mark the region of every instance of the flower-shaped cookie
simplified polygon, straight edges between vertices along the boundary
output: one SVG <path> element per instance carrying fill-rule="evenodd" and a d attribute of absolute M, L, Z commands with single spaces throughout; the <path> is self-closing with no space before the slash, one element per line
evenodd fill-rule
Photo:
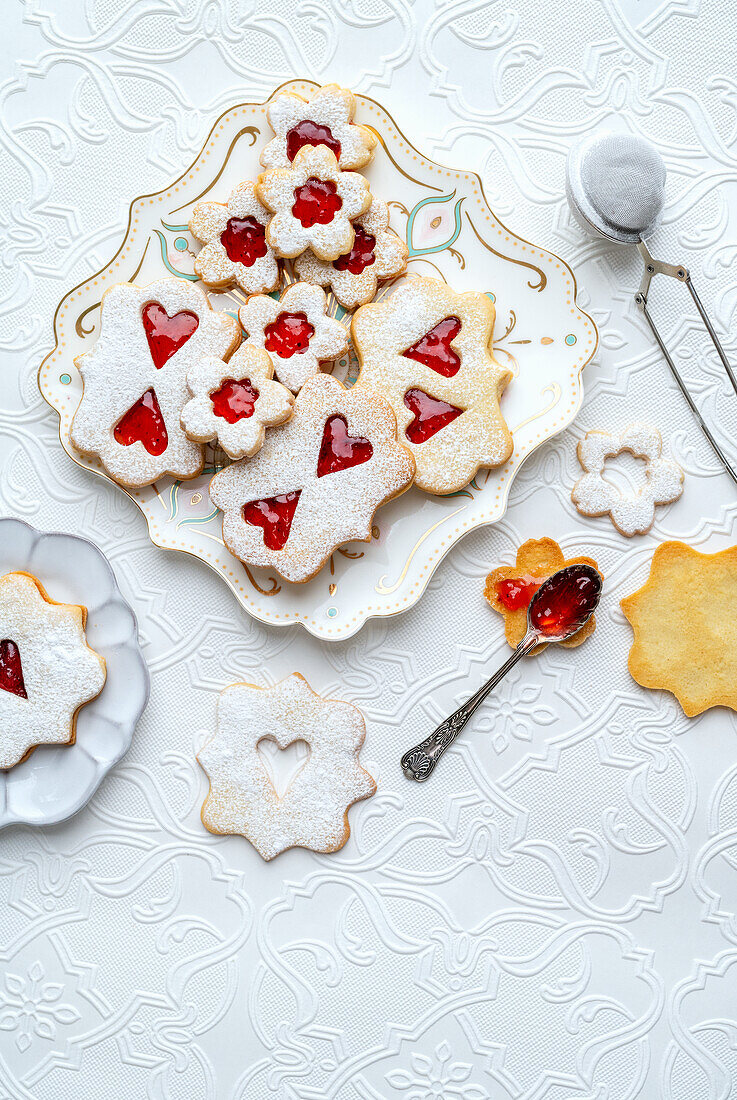
<path fill-rule="evenodd" d="M 273 169 L 259 175 L 256 187 L 257 197 L 274 215 L 267 228 L 267 241 L 279 257 L 296 257 L 310 247 L 318 258 L 329 261 L 351 252 L 355 236 L 352 220 L 367 212 L 372 200 L 367 179 L 357 172 L 341 171 L 333 152 L 324 145 L 303 147 L 297 153 L 291 167 Z"/>
<path fill-rule="evenodd" d="M 662 456 L 662 441 L 659 431 L 645 424 L 636 423 L 629 426 L 619 435 L 600 431 L 591 431 L 578 443 L 577 454 L 585 474 L 574 486 L 571 497 L 579 513 L 589 516 L 609 515 L 615 527 L 627 537 L 648 532 L 654 521 L 656 505 L 669 503 L 679 498 L 683 490 L 683 471 L 675 462 Z M 606 460 L 625 452 L 646 461 L 646 483 L 640 490 L 624 496 L 617 487 L 603 477 Z"/>
<path fill-rule="evenodd" d="M 409 451 L 396 441 L 396 422 L 388 404 L 370 391 L 347 390 L 332 376 L 321 374 L 310 378 L 297 396 L 292 420 L 268 433 L 262 449 L 252 459 L 232 465 L 216 474 L 210 484 L 210 500 L 224 511 L 223 536 L 226 547 L 246 564 L 274 567 L 287 581 L 304 582 L 315 574 L 339 545 L 350 540 L 370 541 L 373 514 L 381 504 L 403 492 L 412 481 L 415 466 Z"/>
<path fill-rule="evenodd" d="M 484 594 L 491 607 L 503 617 L 507 643 L 515 649 L 527 632 L 527 610 L 532 597 L 544 580 L 565 567 L 579 563 L 589 565 L 601 572 L 596 562 L 588 557 L 565 558 L 560 546 L 551 538 L 543 538 L 538 540 L 530 539 L 518 548 L 515 566 L 501 566 L 492 571 L 486 578 Z M 578 646 L 594 631 L 596 623 L 593 614 L 580 631 L 565 641 L 557 644 L 570 648 Z M 533 653 L 540 653 L 546 646 L 542 644 L 533 649 Z"/>
<path fill-rule="evenodd" d="M 200 473 L 203 463 L 203 447 L 187 438 L 180 424 L 180 413 L 190 395 L 186 382 L 187 371 L 204 357 L 226 358 L 241 340 L 238 323 L 225 312 L 213 312 L 203 291 L 185 279 L 164 278 L 142 288 L 126 282 L 110 288 L 102 297 L 100 335 L 96 347 L 76 360 L 84 383 L 83 396 L 71 425 L 70 438 L 77 450 L 98 456 L 110 476 L 128 488 L 149 485 L 165 474 L 186 480 Z"/>
<path fill-rule="evenodd" d="M 182 408 L 181 423 L 188 437 L 200 443 L 211 442 L 217 438 L 222 449 L 233 459 L 249 457 L 256 453 L 264 442 L 265 428 L 284 423 L 292 414 L 293 398 L 289 391 L 273 379 L 273 365 L 267 351 L 244 343 L 227 362 L 213 357 L 205 358 L 191 368 L 187 376 L 187 385 L 193 397 Z"/>
<path fill-rule="evenodd" d="M 400 440 L 409 446 L 417 463 L 416 485 L 429 492 L 443 495 L 460 489 L 472 479 L 481 466 L 499 466 L 508 460 L 513 448 L 512 438 L 499 408 L 500 397 L 512 374 L 495 360 L 491 351 L 495 311 L 487 295 L 475 292 L 457 293 L 444 283 L 425 277 L 405 281 L 383 301 L 359 307 L 352 320 L 353 341 L 361 367 L 355 389 L 377 392 L 388 400 L 397 418 Z"/>
<path fill-rule="evenodd" d="M 74 743 L 77 710 L 100 693 L 106 680 L 105 660 L 87 646 L 84 630 L 87 610 L 81 606 L 56 603 L 49 598 L 38 580 L 27 573 L 13 572 L 0 577 L 0 770 L 9 769 L 23 760 L 40 744 L 62 745 Z"/>
<path fill-rule="evenodd" d="M 722 705 L 737 711 L 737 545 L 712 555 L 700 553 L 680 541 L 669 541 L 658 546 L 652 558 L 649 577 L 644 586 L 621 601 L 621 606 L 633 629 L 634 637 L 628 663 L 631 675 L 642 687 L 671 691 L 688 717 L 697 715 L 712 707 Z"/>
<path fill-rule="evenodd" d="M 330 286 L 336 298 L 345 309 L 351 310 L 374 299 L 379 281 L 396 277 L 406 269 L 409 248 L 389 227 L 389 211 L 386 202 L 374 198 L 369 210 L 354 221 L 355 238 L 352 251 L 331 262 L 319 260 L 310 250 L 304 253 L 295 261 L 295 268 L 300 278 L 322 286 Z"/>
<path fill-rule="evenodd" d="M 293 92 L 277 94 L 267 106 L 267 117 L 275 135 L 262 152 L 260 162 L 265 168 L 288 167 L 301 147 L 323 144 L 332 150 L 341 169 L 358 169 L 369 163 L 378 140 L 370 129 L 353 122 L 356 106 L 355 98 L 351 92 L 333 83 L 320 88 L 307 100 Z"/>
<path fill-rule="evenodd" d="M 350 834 L 347 811 L 351 805 L 374 794 L 377 784 L 359 764 L 358 756 L 366 734 L 362 713 L 350 704 L 317 696 L 301 675 L 295 673 L 268 689 L 245 683 L 233 684 L 222 692 L 218 702 L 216 731 L 197 756 L 210 781 L 210 789 L 202 808 L 202 822 L 209 831 L 218 834 L 238 834 L 246 837 L 266 861 L 297 845 L 319 852 L 335 852 L 345 844 Z M 273 740 L 281 750 L 300 739 L 310 747 L 310 755 L 281 798 L 277 795 L 257 748 L 263 739 Z"/>
<path fill-rule="evenodd" d="M 195 259 L 194 270 L 208 287 L 222 288 L 237 284 L 247 294 L 262 293 L 276 289 L 280 280 L 280 272 L 277 260 L 266 240 L 266 228 L 271 216 L 256 196 L 254 183 L 246 180 L 237 186 L 230 195 L 227 205 L 211 201 L 196 204 L 189 222 L 190 231 L 204 246 Z"/>
<path fill-rule="evenodd" d="M 327 315 L 327 297 L 322 289 L 307 283 L 294 283 L 285 289 L 279 300 L 266 296 L 253 296 L 240 308 L 239 319 L 251 345 L 265 349 L 271 357 L 277 378 L 292 391 L 297 392 L 310 376 L 320 372 L 322 363 L 335 360 L 348 351 L 348 333 L 344 325 Z"/>

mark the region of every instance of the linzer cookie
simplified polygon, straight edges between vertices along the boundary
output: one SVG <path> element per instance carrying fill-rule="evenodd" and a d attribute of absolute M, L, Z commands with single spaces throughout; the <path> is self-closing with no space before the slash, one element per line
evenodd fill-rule
<path fill-rule="evenodd" d="M 341 169 L 359 169 L 369 164 L 378 139 L 369 128 L 354 123 L 356 103 L 352 92 L 335 84 L 320 87 L 307 100 L 293 92 L 277 94 L 267 105 L 267 118 L 275 135 L 260 155 L 260 162 L 264 168 L 288 167 L 302 147 L 324 145 L 333 152 Z"/>
<path fill-rule="evenodd" d="M 85 639 L 86 607 L 57 603 L 50 599 L 38 579 L 24 572 L 12 572 L 0 577 L 0 770 L 6 770 L 25 760 L 37 746 L 71 744 L 75 741 L 77 711 L 99 694 L 106 680 L 105 660 L 89 648 Z"/>
<path fill-rule="evenodd" d="M 268 689 L 242 682 L 224 689 L 218 701 L 216 731 L 197 756 L 210 781 L 210 788 L 201 812 L 204 827 L 215 834 L 238 834 L 247 838 L 265 860 L 270 860 L 288 848 L 298 846 L 325 853 L 340 850 L 350 835 L 347 809 L 357 801 L 370 797 L 377 790 L 373 778 L 360 765 L 358 757 L 366 735 L 363 714 L 350 704 L 317 696 L 301 675 L 295 673 Z M 282 750 L 297 741 L 307 742 L 311 755 L 279 798 L 258 750 L 260 740 L 272 740 Z"/>
<path fill-rule="evenodd" d="M 128 488 L 149 485 L 166 473 L 183 480 L 197 476 L 203 467 L 203 446 L 188 439 L 180 425 L 181 410 L 190 396 L 186 381 L 187 371 L 204 357 L 226 358 L 240 341 L 239 324 L 224 312 L 213 312 L 203 291 L 186 280 L 166 277 L 142 288 L 126 282 L 112 287 L 102 296 L 100 334 L 96 347 L 76 360 L 84 383 L 83 397 L 72 422 L 70 436 L 75 447 L 85 454 L 98 456 L 110 476 Z"/>
<path fill-rule="evenodd" d="M 407 279 L 384 301 L 359 307 L 353 318 L 352 335 L 361 368 L 355 389 L 377 392 L 387 399 L 397 416 L 399 439 L 411 449 L 417 463 L 416 484 L 430 493 L 448 494 L 465 486 L 481 468 L 502 465 L 512 453 L 513 441 L 499 407 L 500 396 L 513 374 L 494 359 L 491 348 L 495 315 L 494 306 L 485 294 L 473 292 L 457 293 L 441 281 L 425 278 Z"/>
<path fill-rule="evenodd" d="M 307 381 L 296 399 L 293 418 L 284 425 L 271 430 L 256 457 L 219 471 L 210 482 L 210 500 L 224 512 L 223 536 L 226 546 L 245 564 L 274 567 L 287 581 L 304 582 L 315 574 L 339 545 L 350 540 L 370 541 L 373 514 L 380 505 L 402 493 L 411 483 L 415 465 L 409 451 L 397 441 L 395 418 L 386 401 L 368 391 L 346 390 L 339 381 L 328 375 L 315 375 Z"/>
<path fill-rule="evenodd" d="M 253 182 L 245 180 L 233 190 L 226 204 L 214 202 L 204 202 L 196 204 L 189 222 L 190 231 L 203 245 L 194 262 L 195 273 L 210 287 L 221 289 L 236 284 L 247 294 L 264 293 L 277 287 L 281 278 L 278 262 L 266 239 L 266 227 L 271 215 L 257 199 Z"/>

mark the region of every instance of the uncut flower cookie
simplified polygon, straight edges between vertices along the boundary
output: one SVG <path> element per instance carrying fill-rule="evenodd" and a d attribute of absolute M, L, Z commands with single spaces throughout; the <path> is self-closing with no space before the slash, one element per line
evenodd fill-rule
<path fill-rule="evenodd" d="M 195 206 L 189 222 L 190 232 L 203 246 L 194 261 L 194 271 L 208 287 L 223 288 L 236 284 L 247 294 L 262 293 L 275 289 L 281 280 L 278 262 L 266 239 L 266 227 L 271 215 L 257 199 L 253 182 L 245 180 L 233 190 L 226 204 L 211 201 L 199 203 Z"/>
<path fill-rule="evenodd" d="M 501 466 L 511 455 L 514 444 L 499 407 L 500 396 L 513 374 L 493 358 L 492 343 L 495 309 L 487 295 L 475 292 L 457 293 L 446 284 L 428 277 L 405 280 L 386 300 L 360 307 L 353 317 L 352 335 L 361 370 L 355 388 L 379 393 L 388 400 L 397 418 L 399 439 L 410 447 L 417 464 L 416 485 L 434 494 L 448 494 L 465 486 L 481 467 Z"/>
<path fill-rule="evenodd" d="M 267 227 L 266 240 L 278 256 L 295 257 L 310 248 L 319 259 L 330 261 L 350 252 L 354 243 L 355 234 L 352 221 L 367 211 L 372 199 L 367 180 L 360 173 L 341 170 L 333 152 L 325 145 L 305 146 L 298 151 L 291 167 L 273 169 L 261 174 L 256 185 L 256 196 L 274 215 Z"/>
<path fill-rule="evenodd" d="M 397 442 L 395 417 L 386 402 L 373 393 L 348 390 L 332 376 L 321 374 L 310 377 L 296 398 L 292 420 L 268 433 L 262 449 L 251 460 L 237 463 L 216 473 L 210 484 L 210 500 L 224 512 L 223 539 L 229 550 L 245 564 L 272 567 L 289 582 L 309 581 L 341 543 L 351 540 L 370 541 L 373 514 L 380 505 L 402 493 L 411 483 L 415 466 L 409 451 Z"/>
<path fill-rule="evenodd" d="M 330 262 L 321 261 L 310 250 L 304 253 L 295 261 L 295 269 L 300 278 L 312 283 L 330 287 L 336 298 L 345 309 L 351 310 L 374 299 L 379 282 L 396 277 L 405 271 L 408 257 L 408 246 L 389 227 L 389 211 L 386 203 L 375 198 L 368 211 L 354 221 L 355 240 L 351 251 Z"/>
<path fill-rule="evenodd" d="M 12 572 L 0 577 L 0 770 L 6 770 L 25 760 L 36 747 L 43 744 L 61 745 L 75 743 L 76 717 L 80 708 L 99 694 L 106 680 L 105 660 L 87 646 L 85 634 L 87 609 L 81 606 L 58 603 L 50 599 L 39 581 L 26 572 Z"/>
<path fill-rule="evenodd" d="M 223 450 L 233 459 L 249 457 L 256 453 L 263 444 L 266 428 L 284 423 L 292 414 L 293 397 L 285 387 L 273 380 L 273 366 L 269 353 L 259 348 L 244 343 L 228 361 L 212 357 L 204 358 L 192 367 L 187 374 L 187 385 L 192 396 L 182 409 L 181 424 L 188 437 L 199 443 L 218 441 Z"/>
<path fill-rule="evenodd" d="M 323 364 L 341 357 L 348 351 L 348 332 L 344 325 L 327 315 L 327 297 L 322 289 L 307 283 L 294 283 L 286 288 L 278 300 L 268 296 L 253 296 L 239 309 L 239 321 L 247 336 L 247 343 L 266 350 L 272 359 L 276 375 L 283 384 L 296 393 L 309 377 L 321 371 Z"/>
<path fill-rule="evenodd" d="M 246 837 L 266 861 L 287 849 L 297 846 L 325 853 L 340 850 L 349 838 L 348 808 L 356 802 L 374 795 L 376 783 L 360 765 L 358 757 L 365 738 L 365 723 L 360 710 L 346 703 L 317 696 L 301 675 L 295 673 L 268 689 L 241 682 L 224 689 L 218 701 L 216 732 L 198 753 L 198 759 L 211 784 L 201 812 L 203 825 L 214 834 L 238 834 Z M 298 741 L 306 741 L 311 754 L 279 798 L 258 750 L 260 740 L 274 741 L 281 750 Z"/>
<path fill-rule="evenodd" d="M 320 87 L 307 100 L 293 92 L 277 94 L 267 105 L 267 117 L 275 135 L 262 152 L 259 160 L 264 168 L 287 167 L 292 163 L 298 151 L 305 146 L 325 145 L 333 152 L 341 169 L 359 169 L 369 164 L 378 140 L 370 128 L 353 123 L 356 106 L 355 99 L 351 92 L 335 84 Z"/>
<path fill-rule="evenodd" d="M 207 355 L 225 359 L 241 340 L 238 323 L 225 313 L 213 311 L 203 291 L 190 282 L 176 278 L 164 278 L 143 287 L 128 283 L 119 284 L 104 292 L 101 308 L 100 337 L 94 349 L 75 360 L 84 383 L 83 397 L 73 419 L 70 434 L 73 445 L 84 454 L 97 455 L 110 476 L 126 487 L 139 487 L 153 483 L 165 473 L 184 480 L 197 476 L 203 467 L 203 446 L 188 439 L 180 425 L 181 410 L 190 396 L 185 377 L 189 369 Z"/>

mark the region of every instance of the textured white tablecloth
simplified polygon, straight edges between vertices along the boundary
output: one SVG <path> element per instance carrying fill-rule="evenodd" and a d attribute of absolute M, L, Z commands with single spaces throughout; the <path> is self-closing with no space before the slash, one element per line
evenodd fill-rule
<path fill-rule="evenodd" d="M 639 258 L 584 239 L 561 197 L 569 142 L 599 122 L 629 128 L 656 141 L 670 168 L 665 224 L 652 241 L 654 254 L 688 264 L 734 359 L 737 328 L 737 103 L 733 5 L 727 0 L 615 0 L 410 3 L 406 0 L 267 0 L 260 4 L 204 0 L 28 0 L 3 5 L 0 167 L 0 386 L 0 509 L 44 528 L 80 532 L 103 547 L 139 617 L 153 680 L 151 701 L 128 755 L 86 809 L 67 825 L 0 835 L 0 1096 L 3 1100 L 136 1099 L 492 1100 L 715 1100 L 737 1094 L 737 740 L 734 714 L 718 709 L 689 722 L 670 696 L 637 689 L 625 668 L 631 634 L 617 601 L 642 583 L 655 544 L 673 536 L 711 552 L 735 542 L 736 495 L 689 416 L 633 306 Z M 105 263 L 122 239 L 130 197 L 165 186 L 193 159 L 218 113 L 237 101 L 260 99 L 292 75 L 339 80 L 382 101 L 415 143 L 439 161 L 480 171 L 495 211 L 522 235 L 566 256 L 577 272 L 581 302 L 601 327 L 601 348 L 586 372 L 587 402 L 574 428 L 542 449 L 519 475 L 505 520 L 466 539 L 441 566 L 419 606 L 396 619 L 370 623 L 348 643 L 320 644 L 299 629 L 264 629 L 240 610 L 222 582 L 196 561 L 154 549 L 132 501 L 72 463 L 59 447 L 57 419 L 36 392 L 37 365 L 52 345 L 52 313 L 65 291 Z M 206 785 L 192 748 L 212 726 L 217 692 L 234 679 L 271 681 L 300 670 L 317 690 L 358 703 L 369 723 L 364 760 L 379 782 L 376 797 L 351 811 L 352 840 L 334 857 L 293 850 L 267 866 L 243 839 L 211 837 L 198 820 Z M 550 650 L 511 675 L 428 785 L 412 786 L 400 774 L 397 758 L 507 655 L 497 621 L 481 597 L 482 577 L 524 538 L 547 534 L 599 560 L 608 581 L 595 637 L 574 653 Z M 586 428 L 623 427 L 635 418 L 657 424 L 686 472 L 685 493 L 646 536 L 626 541 L 605 519 L 582 519 L 571 504 L 576 442 Z M 736 404 L 678 285 L 654 283 L 652 302 L 707 414 L 718 417 L 729 445 L 737 430 Z"/>

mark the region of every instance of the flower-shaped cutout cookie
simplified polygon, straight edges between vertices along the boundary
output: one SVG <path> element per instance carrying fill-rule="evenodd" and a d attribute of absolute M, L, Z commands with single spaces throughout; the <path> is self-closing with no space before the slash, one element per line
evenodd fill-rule
<path fill-rule="evenodd" d="M 256 197 L 254 182 L 244 181 L 233 190 L 226 204 L 211 201 L 199 203 L 195 206 L 189 222 L 190 231 L 203 246 L 194 261 L 194 271 L 208 287 L 223 288 L 236 284 L 247 294 L 262 293 L 275 289 L 280 281 L 279 265 L 273 251 L 266 241 L 266 228 L 271 215 Z"/>
<path fill-rule="evenodd" d="M 85 635 L 86 607 L 57 603 L 50 599 L 37 579 L 24 572 L 13 572 L 0 577 L 0 769 L 4 770 L 20 763 L 40 744 L 72 744 L 75 739 L 76 716 L 79 708 L 100 694 L 106 679 L 105 660 L 87 646 Z"/>
<path fill-rule="evenodd" d="M 546 579 L 561 569 L 574 564 L 586 564 L 601 572 L 595 560 L 585 556 L 566 559 L 559 545 L 550 538 L 528 540 L 520 546 L 517 552 L 515 565 L 498 567 L 486 577 L 484 594 L 491 607 L 503 617 L 506 639 L 511 648 L 516 648 L 527 632 L 527 610 L 534 593 Z M 596 623 L 593 614 L 581 629 L 570 638 L 558 644 L 568 648 L 578 647 L 594 630 Z M 531 652 L 539 653 L 547 646 L 542 643 Z"/>
<path fill-rule="evenodd" d="M 226 313 L 213 311 L 202 289 L 178 278 L 163 278 L 142 288 L 126 282 L 112 287 L 102 296 L 100 334 L 96 347 L 76 360 L 84 383 L 83 395 L 71 425 L 70 438 L 76 448 L 87 455 L 97 455 L 110 476 L 128 488 L 149 485 L 165 474 L 184 480 L 197 476 L 203 467 L 203 446 L 188 439 L 180 425 L 181 410 L 190 396 L 186 381 L 187 371 L 204 357 L 226 358 L 241 340 L 238 323 Z"/>
<path fill-rule="evenodd" d="M 333 152 L 324 145 L 303 147 L 298 152 L 291 167 L 273 169 L 259 175 L 256 187 L 257 197 L 274 215 L 267 227 L 267 241 L 278 256 L 295 257 L 310 248 L 319 259 L 330 261 L 350 252 L 354 243 L 355 234 L 352 221 L 367 211 L 372 200 L 367 179 L 357 172 L 341 171 Z"/>
<path fill-rule="evenodd" d="M 268 296 L 253 296 L 239 309 L 239 320 L 247 336 L 248 344 L 265 349 L 271 357 L 277 378 L 293 392 L 297 392 L 311 376 L 321 371 L 322 364 L 337 359 L 348 351 L 348 333 L 344 325 L 327 315 L 327 298 L 322 288 L 306 283 L 294 283 L 286 288 L 278 300 Z"/>
<path fill-rule="evenodd" d="M 267 106 L 267 118 L 276 136 L 267 144 L 259 159 L 264 168 L 288 167 L 301 147 L 323 144 L 332 150 L 341 169 L 360 169 L 371 161 L 377 140 L 370 128 L 353 123 L 356 106 L 355 98 L 351 92 L 335 84 L 320 87 L 308 100 L 292 92 L 277 94 Z"/>
<path fill-rule="evenodd" d="M 512 438 L 499 408 L 500 396 L 513 374 L 495 360 L 491 351 L 495 311 L 487 295 L 475 292 L 457 293 L 444 283 L 424 277 L 405 281 L 384 300 L 360 307 L 353 317 L 352 334 L 361 369 L 355 389 L 377 392 L 388 400 L 397 418 L 399 439 L 410 447 L 417 464 L 416 485 L 431 493 L 448 494 L 465 486 L 482 466 L 493 467 L 505 463 L 513 450 Z"/>
<path fill-rule="evenodd" d="M 695 716 L 712 707 L 721 705 L 737 711 L 737 545 L 712 555 L 700 553 L 680 541 L 669 541 L 658 546 L 653 556 L 648 579 L 644 586 L 620 602 L 623 611 L 633 628 L 634 638 L 627 665 L 636 682 L 645 688 L 666 690 L 674 694 L 687 716 Z"/>
<path fill-rule="evenodd" d="M 239 834 L 247 838 L 265 860 L 270 860 L 288 848 L 299 846 L 319 852 L 333 852 L 344 846 L 350 834 L 347 809 L 357 801 L 370 797 L 377 790 L 373 778 L 360 766 L 358 758 L 366 733 L 362 712 L 345 702 L 325 699 L 315 694 L 301 675 L 295 673 L 268 689 L 245 683 L 234 684 L 222 691 L 218 703 L 216 732 L 199 752 L 198 761 L 208 776 L 211 786 L 200 815 L 207 830 L 217 834 Z M 298 740 L 306 742 L 311 753 L 280 799 L 277 794 L 257 749 L 262 739 L 274 740 L 281 750 Z"/>
<path fill-rule="evenodd" d="M 368 211 L 354 221 L 355 240 L 350 252 L 331 262 L 321 261 L 310 250 L 304 253 L 295 261 L 295 268 L 300 278 L 312 283 L 330 287 L 336 298 L 345 309 L 351 310 L 372 300 L 376 293 L 379 281 L 394 278 L 405 271 L 408 257 L 408 247 L 389 227 L 389 209 L 385 202 L 374 199 Z"/>
<path fill-rule="evenodd" d="M 670 503 L 682 496 L 684 473 L 675 462 L 662 456 L 662 441 L 660 433 L 653 427 L 639 423 L 629 425 L 620 435 L 601 431 L 591 431 L 578 443 L 577 454 L 585 474 L 574 486 L 571 497 L 579 513 L 589 516 L 609 515 L 614 526 L 627 537 L 648 532 L 654 521 L 656 505 Z M 606 460 L 624 452 L 646 461 L 646 482 L 639 491 L 626 495 L 604 477 Z"/>
<path fill-rule="evenodd" d="M 404 491 L 412 481 L 415 465 L 408 450 L 396 441 L 396 422 L 389 405 L 374 393 L 347 390 L 332 376 L 322 374 L 311 377 L 297 396 L 292 419 L 282 426 L 270 430 L 260 451 L 250 461 L 237 463 L 216 473 L 209 486 L 212 503 L 224 511 L 223 542 L 245 564 L 274 567 L 287 581 L 304 582 L 314 575 L 338 546 L 349 540 L 370 541 L 373 513 L 383 503 Z"/>
<path fill-rule="evenodd" d="M 283 386 L 273 380 L 273 365 L 268 352 L 245 343 L 226 361 L 212 357 L 205 358 L 191 368 L 187 376 L 187 385 L 193 397 L 184 405 L 181 415 L 181 424 L 189 438 L 201 443 L 217 440 L 224 451 L 233 459 L 249 458 L 262 447 L 266 429 L 285 422 L 292 415 L 293 395 Z"/>

